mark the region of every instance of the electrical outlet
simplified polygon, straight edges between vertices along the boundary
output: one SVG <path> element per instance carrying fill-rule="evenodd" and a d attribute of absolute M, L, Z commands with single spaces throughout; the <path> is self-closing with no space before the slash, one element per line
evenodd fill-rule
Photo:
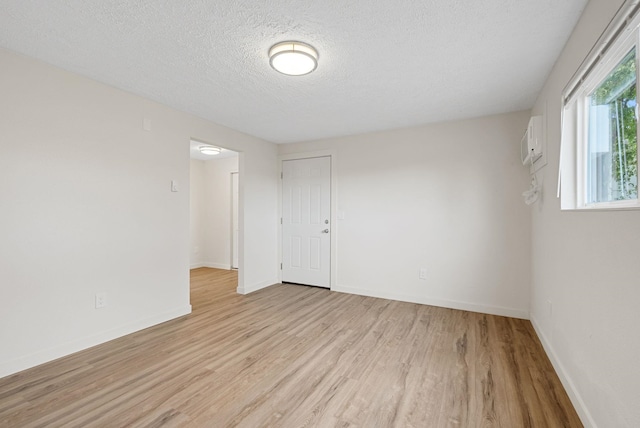
<path fill-rule="evenodd" d="M 427 269 L 425 268 L 420 268 L 419 273 L 419 279 L 424 280 L 428 279 L 427 278 Z"/>
<path fill-rule="evenodd" d="M 95 307 L 96 309 L 103 308 L 107 306 L 107 293 L 105 292 L 99 292 L 101 293 L 96 293 L 95 298 Z"/>

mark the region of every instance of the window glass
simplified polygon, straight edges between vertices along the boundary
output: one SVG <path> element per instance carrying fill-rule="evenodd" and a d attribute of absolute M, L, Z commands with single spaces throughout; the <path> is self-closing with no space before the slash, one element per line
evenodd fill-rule
<path fill-rule="evenodd" d="M 586 178 L 585 189 L 586 203 L 591 204 L 624 200 L 637 199 L 638 194 L 637 186 L 638 182 L 637 137 L 636 60 L 636 51 L 635 46 L 599 85 L 588 96 L 588 141 L 586 153 Z"/>

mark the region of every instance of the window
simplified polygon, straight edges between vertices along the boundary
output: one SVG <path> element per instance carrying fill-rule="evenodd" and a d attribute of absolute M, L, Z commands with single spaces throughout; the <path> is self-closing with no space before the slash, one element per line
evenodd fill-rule
<path fill-rule="evenodd" d="M 637 98 L 638 76 L 638 56 L 640 16 L 631 17 L 637 15 L 638 7 L 634 6 L 623 19 L 618 18 L 617 28 L 607 29 L 611 34 L 605 44 L 601 40 L 597 45 L 606 46 L 592 58 L 564 92 L 564 107 L 559 185 L 562 191 L 562 209 L 595 209 L 640 208 L 638 196 L 638 107 Z"/>
<path fill-rule="evenodd" d="M 585 157 L 582 161 L 586 166 L 586 179 L 584 185 L 586 205 L 590 205 L 621 200 L 636 200 L 638 195 L 637 190 L 638 177 L 637 140 L 636 64 L 636 51 L 635 46 L 611 72 L 587 97 L 587 106 L 588 128 Z"/>

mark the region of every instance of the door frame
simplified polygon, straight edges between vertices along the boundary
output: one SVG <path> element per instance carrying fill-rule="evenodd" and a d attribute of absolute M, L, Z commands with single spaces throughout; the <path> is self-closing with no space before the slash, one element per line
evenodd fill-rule
<path fill-rule="evenodd" d="M 239 258 L 240 254 L 239 247 L 240 235 L 239 237 L 240 223 L 240 206 L 239 202 L 240 198 L 239 185 L 239 171 L 230 172 L 231 198 L 231 243 L 230 266 L 231 269 L 239 270 Z M 234 239 L 235 232 L 234 229 L 234 212 L 237 217 L 238 234 L 237 239 Z M 234 256 L 236 251 L 238 254 L 238 261 L 237 266 L 234 266 Z M 237 194 L 234 193 L 234 177 L 235 177 L 237 188 Z M 234 205 L 236 205 L 236 210 L 234 211 Z"/>
<path fill-rule="evenodd" d="M 282 191 L 282 182 L 283 162 L 285 161 L 324 157 L 329 157 L 330 161 L 330 216 L 331 220 L 330 227 L 330 280 L 329 289 L 333 290 L 337 285 L 336 281 L 337 277 L 337 215 L 336 174 L 337 160 L 336 151 L 332 149 L 308 152 L 300 152 L 278 155 L 278 175 L 279 179 L 278 192 L 278 224 L 278 263 L 277 267 L 278 277 L 278 281 L 282 283 L 282 271 L 281 267 L 282 259 L 282 239 L 283 229 L 281 221 L 283 216 L 282 209 L 283 198 Z"/>

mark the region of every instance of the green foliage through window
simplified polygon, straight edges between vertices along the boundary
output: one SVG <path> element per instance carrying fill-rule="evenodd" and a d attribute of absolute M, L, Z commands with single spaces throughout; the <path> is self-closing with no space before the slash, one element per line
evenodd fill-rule
<path fill-rule="evenodd" d="M 589 96 L 589 138 L 587 164 L 587 203 L 593 203 L 637 199 L 638 195 L 637 124 L 636 63 L 636 50 L 634 47 Z"/>

